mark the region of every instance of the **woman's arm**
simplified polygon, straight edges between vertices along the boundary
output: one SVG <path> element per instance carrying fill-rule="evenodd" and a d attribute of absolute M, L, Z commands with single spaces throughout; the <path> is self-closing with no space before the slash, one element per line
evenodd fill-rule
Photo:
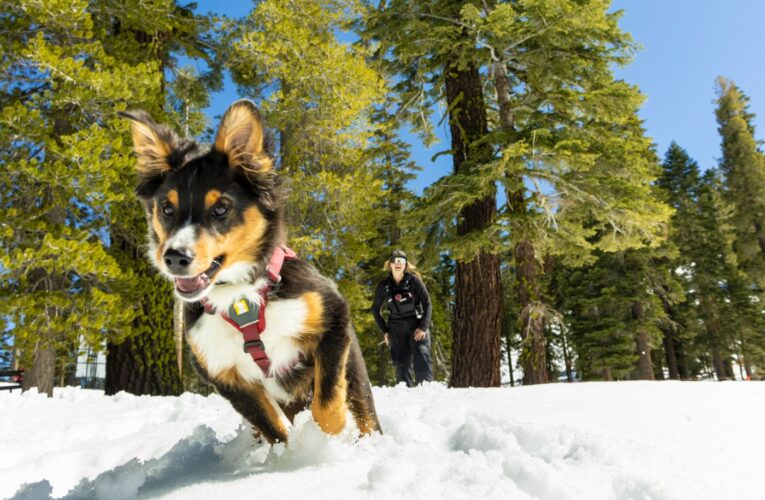
<path fill-rule="evenodd" d="M 387 334 L 389 330 L 386 322 L 380 312 L 382 305 L 386 299 L 385 281 L 381 281 L 378 285 L 375 294 L 371 311 L 378 326 L 383 334 Z"/>
<path fill-rule="evenodd" d="M 415 285 L 415 293 L 423 308 L 423 314 L 419 321 L 418 328 L 424 331 L 428 330 L 430 324 L 432 313 L 432 306 L 427 289 L 423 281 L 418 276 L 413 276 Z"/>

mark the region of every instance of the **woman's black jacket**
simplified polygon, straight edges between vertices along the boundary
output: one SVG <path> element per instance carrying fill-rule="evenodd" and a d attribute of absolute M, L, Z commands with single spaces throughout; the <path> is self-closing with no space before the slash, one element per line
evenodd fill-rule
<path fill-rule="evenodd" d="M 397 294 L 409 292 L 414 296 L 415 305 L 420 314 L 417 328 L 427 332 L 431 320 L 432 308 L 427 289 L 419 277 L 410 273 L 405 273 L 400 283 L 396 284 L 390 272 L 386 279 L 382 280 L 377 286 L 372 307 L 372 312 L 378 326 L 383 333 L 389 333 L 389 326 L 380 311 L 383 304 L 388 305 L 389 313 L 388 321 L 416 317 L 416 312 L 400 314 L 392 302 Z"/>

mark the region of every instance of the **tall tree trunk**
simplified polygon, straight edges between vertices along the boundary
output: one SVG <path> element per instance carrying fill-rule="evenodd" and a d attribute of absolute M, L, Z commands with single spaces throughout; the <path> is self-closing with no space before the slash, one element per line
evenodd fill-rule
<path fill-rule="evenodd" d="M 679 379 L 679 372 L 677 358 L 675 351 L 675 343 L 673 339 L 672 331 L 669 329 L 664 329 L 663 344 L 665 353 L 666 361 L 670 379 L 675 380 Z"/>
<path fill-rule="evenodd" d="M 545 318 L 541 311 L 541 298 L 541 269 L 536 258 L 533 243 L 528 238 L 516 244 L 514 253 L 516 269 L 516 283 L 520 299 L 520 310 L 522 344 L 521 363 L 524 373 L 524 385 L 543 383 L 548 381 L 544 326 L 545 328 Z M 510 101 L 511 86 L 505 64 L 500 62 L 494 62 L 491 69 L 494 80 L 499 111 L 500 123 L 505 131 L 511 133 L 514 129 L 513 117 Z M 506 195 L 509 207 L 519 220 L 525 216 L 527 209 L 524 193 L 523 180 L 519 178 L 513 180 L 517 188 L 514 192 L 507 190 Z"/>
<path fill-rule="evenodd" d="M 734 380 L 735 379 L 733 366 L 732 365 L 732 361 L 730 357 L 728 356 L 723 359 L 723 366 L 726 379 L 730 380 Z"/>
<path fill-rule="evenodd" d="M 561 332 L 561 336 L 563 344 L 563 350 L 564 362 L 566 374 L 567 382 L 573 382 L 574 380 L 573 369 L 572 364 L 571 353 L 568 344 L 567 337 L 565 329 Z"/>
<path fill-rule="evenodd" d="M 58 334 L 54 327 L 49 330 L 38 332 L 37 341 L 34 348 L 33 359 L 33 364 L 25 370 L 22 386 L 22 392 L 37 386 L 38 393 L 45 393 L 51 398 L 55 381 L 56 355 L 55 346 Z M 65 286 L 65 279 L 42 268 L 34 268 L 29 271 L 29 281 L 34 284 L 33 291 L 47 293 L 63 290 Z M 64 227 L 66 222 L 66 207 L 54 202 L 53 187 L 43 187 L 41 192 L 45 205 L 50 207 L 44 217 L 45 221 L 53 227 Z M 43 309 L 47 324 L 54 325 L 60 320 L 62 313 L 60 308 L 54 305 L 48 305 Z M 69 131 L 68 121 L 57 116 L 54 120 L 53 130 L 57 139 Z"/>
<path fill-rule="evenodd" d="M 184 336 L 186 328 L 185 321 L 184 304 L 182 300 L 175 297 L 173 311 L 173 323 L 174 337 L 176 352 L 177 364 L 179 373 L 182 373 L 183 367 L 183 348 Z"/>
<path fill-rule="evenodd" d="M 36 386 L 39 393 L 47 394 L 50 398 L 53 393 L 55 374 L 56 356 L 55 349 L 42 343 L 38 342 L 34 357 L 34 363 L 31 369 L 25 370 L 22 386 L 22 391 L 26 391 Z"/>
<path fill-rule="evenodd" d="M 526 240 L 518 244 L 515 249 L 516 279 L 521 309 L 521 335 L 523 348 L 521 358 L 524 374 L 524 385 L 544 383 L 548 382 L 544 328 L 544 316 L 541 309 L 539 277 L 539 264 L 535 258 L 533 246 L 530 241 Z"/>
<path fill-rule="evenodd" d="M 510 386 L 513 387 L 515 383 L 514 376 L 514 370 L 511 350 L 508 343 L 507 355 L 507 359 L 509 371 L 510 382 Z M 509 337 L 508 335 L 508 339 L 509 341 Z"/>
<path fill-rule="evenodd" d="M 685 353 L 685 348 L 683 343 L 680 339 L 674 338 L 673 339 L 674 350 L 677 362 L 678 373 L 680 380 L 688 380 L 690 377 L 690 370 L 689 370 L 687 357 Z"/>
<path fill-rule="evenodd" d="M 714 346 L 712 350 L 712 356 L 713 366 L 718 379 L 719 380 L 727 380 L 728 378 L 726 375 L 725 369 L 723 363 L 723 359 L 719 347 Z"/>
<path fill-rule="evenodd" d="M 679 372 L 677 355 L 675 351 L 674 325 L 668 325 L 662 328 L 663 336 L 663 344 L 668 371 L 670 379 L 675 380 L 679 379 Z M 663 308 L 668 318 L 673 318 L 675 314 L 667 296 L 667 290 L 663 287 L 659 287 Z"/>
<path fill-rule="evenodd" d="M 139 395 L 179 395 L 183 389 L 181 373 L 183 368 L 179 368 L 176 339 L 173 328 L 173 304 L 171 287 L 166 286 L 155 294 L 153 300 L 143 296 L 133 297 L 140 311 L 133 325 L 137 331 L 145 332 L 132 336 L 120 344 L 108 343 L 107 350 L 105 391 L 108 395 L 123 391 Z M 113 227 L 112 236 L 112 247 L 122 264 L 139 267 L 137 274 L 143 276 L 151 272 L 143 254 L 133 243 L 120 235 L 119 229 Z"/>
<path fill-rule="evenodd" d="M 108 344 L 108 357 L 105 386 L 105 393 L 110 396 L 122 390 L 137 395 L 179 395 L 182 391 L 182 383 L 174 355 L 163 359 L 163 350 L 150 335 L 132 337 L 120 344 Z M 152 357 L 147 357 L 150 352 Z"/>
<path fill-rule="evenodd" d="M 499 259 L 497 255 L 482 251 L 470 262 L 457 261 L 455 277 L 455 312 L 453 336 L 451 387 L 477 387 L 500 386 L 501 287 Z M 491 159 L 492 151 L 488 145 L 474 146 L 475 142 L 487 134 L 487 118 L 479 71 L 475 65 L 460 66 L 456 63 L 446 68 L 446 93 L 455 173 L 469 172 L 469 165 L 476 165 Z M 457 232 L 461 237 L 492 223 L 496 213 L 496 198 L 494 193 L 463 208 L 458 215 L 459 220 Z"/>
<path fill-rule="evenodd" d="M 665 379 L 662 361 L 661 351 L 654 349 L 652 351 L 652 362 L 654 378 L 656 380 L 663 380 Z"/>
<path fill-rule="evenodd" d="M 636 348 L 638 356 L 638 377 L 642 380 L 655 380 L 654 376 L 651 357 L 651 349 L 647 332 L 641 326 L 636 339 Z M 645 313 L 643 304 L 640 301 L 633 303 L 633 316 L 642 324 L 645 318 Z"/>

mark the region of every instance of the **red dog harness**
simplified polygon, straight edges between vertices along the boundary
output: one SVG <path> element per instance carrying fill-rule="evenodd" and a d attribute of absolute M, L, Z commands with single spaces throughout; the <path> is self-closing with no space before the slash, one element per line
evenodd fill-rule
<path fill-rule="evenodd" d="M 228 310 L 220 312 L 221 317 L 243 334 L 243 347 L 245 352 L 250 354 L 257 365 L 267 374 L 270 368 L 270 361 L 266 353 L 260 335 L 266 329 L 265 314 L 268 294 L 281 280 L 280 273 L 284 260 L 296 258 L 296 253 L 284 245 L 280 245 L 274 251 L 266 268 L 269 283 L 260 290 L 261 300 L 258 304 L 245 299 L 235 302 Z M 215 314 L 215 310 L 205 297 L 201 301 L 207 314 Z"/>

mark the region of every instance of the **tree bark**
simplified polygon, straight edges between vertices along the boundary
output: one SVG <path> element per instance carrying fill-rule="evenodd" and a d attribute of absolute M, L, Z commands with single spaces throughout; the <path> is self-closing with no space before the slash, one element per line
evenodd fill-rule
<path fill-rule="evenodd" d="M 663 364 L 661 353 L 659 350 L 653 349 L 651 353 L 652 355 L 652 362 L 654 378 L 656 380 L 664 380 L 665 378 L 663 368 Z"/>
<path fill-rule="evenodd" d="M 719 380 L 727 380 L 728 378 L 726 374 L 720 349 L 717 347 L 712 348 L 712 356 L 713 366 L 718 379 Z"/>
<path fill-rule="evenodd" d="M 542 272 L 537 261 L 532 240 L 525 239 L 516 244 L 514 253 L 516 269 L 516 282 L 520 299 L 521 310 L 519 316 L 521 320 L 522 354 L 520 359 L 524 374 L 523 384 L 528 385 L 548 382 L 545 336 L 545 319 L 541 311 L 541 307 L 540 280 Z M 491 68 L 495 86 L 500 122 L 504 130 L 511 133 L 514 129 L 513 116 L 510 101 L 511 86 L 505 65 L 500 62 L 494 62 Z M 516 191 L 507 191 L 506 195 L 509 208 L 519 218 L 525 216 L 527 209 L 522 178 L 513 180 L 518 187 Z"/>
<path fill-rule="evenodd" d="M 676 341 L 672 324 L 662 328 L 663 336 L 663 344 L 668 371 L 670 379 L 675 380 L 680 379 L 677 354 L 675 350 Z M 673 318 L 675 314 L 667 296 L 667 290 L 663 287 L 659 287 L 659 292 L 663 308 L 666 314 L 669 318 Z"/>
<path fill-rule="evenodd" d="M 178 366 L 178 356 L 172 322 L 173 312 L 172 300 L 161 300 L 157 303 L 140 296 L 133 298 L 141 310 L 135 321 L 136 330 L 147 332 L 130 337 L 120 344 L 108 343 L 107 350 L 105 393 L 109 395 L 122 391 L 138 395 L 179 395 L 183 390 L 181 374 L 183 369 Z M 136 274 L 142 275 L 149 271 L 148 264 L 143 265 L 145 257 L 135 245 L 121 236 L 119 230 L 112 228 L 112 249 L 119 254 L 119 259 L 127 265 L 140 267 Z M 173 293 L 167 289 L 168 294 Z"/>
<path fill-rule="evenodd" d="M 518 244 L 515 250 L 516 278 L 521 308 L 521 333 L 523 348 L 521 359 L 524 374 L 523 385 L 538 384 L 548 382 L 544 328 L 544 316 L 541 310 L 540 291 L 539 277 L 540 269 L 534 253 L 534 248 L 530 241 L 526 240 Z"/>
<path fill-rule="evenodd" d="M 735 379 L 734 372 L 732 364 L 732 361 L 730 357 L 726 357 L 723 361 L 724 372 L 727 380 L 733 380 Z"/>
<path fill-rule="evenodd" d="M 455 277 L 455 311 L 453 337 L 451 387 L 487 387 L 500 385 L 501 288 L 499 259 L 497 255 L 482 251 L 469 262 L 457 261 Z M 491 148 L 487 145 L 476 146 L 475 142 L 485 136 L 488 130 L 485 104 L 478 67 L 473 64 L 459 66 L 456 62 L 446 66 L 446 93 L 455 173 L 467 173 L 472 166 L 490 160 L 492 156 Z M 462 236 L 483 228 L 492 223 L 496 213 L 496 194 L 492 194 L 463 208 L 458 215 L 457 234 Z"/>
<path fill-rule="evenodd" d="M 675 351 L 675 344 L 671 330 L 664 330 L 663 345 L 665 353 L 666 361 L 670 379 L 675 380 L 679 379 L 679 372 L 677 358 Z"/>
<path fill-rule="evenodd" d="M 679 379 L 683 380 L 689 380 L 690 374 L 687 359 L 683 342 L 675 337 L 673 340 L 675 356 L 676 356 Z"/>
<path fill-rule="evenodd" d="M 39 393 L 46 394 L 50 397 L 52 397 L 55 377 L 56 354 L 54 348 L 38 343 L 34 358 L 34 363 L 31 369 L 25 370 L 22 386 L 22 393 L 36 386 Z"/>
<path fill-rule="evenodd" d="M 175 297 L 173 311 L 173 323 L 174 337 L 176 352 L 177 364 L 179 373 L 182 373 L 183 367 L 183 344 L 185 331 L 186 327 L 185 323 L 184 302 Z"/>
<path fill-rule="evenodd" d="M 568 346 L 567 336 L 565 330 L 560 333 L 561 334 L 563 345 L 563 350 L 564 362 L 566 374 L 567 382 L 573 382 L 574 380 L 572 361 L 570 350 Z"/>
<path fill-rule="evenodd" d="M 122 390 L 137 395 L 179 395 L 182 391 L 182 386 L 180 374 L 174 362 L 162 362 L 161 353 L 162 349 L 147 336 L 137 336 L 127 340 L 120 344 L 108 344 L 108 357 L 105 386 L 105 393 L 110 396 Z M 157 356 L 157 359 L 149 359 L 148 352 L 152 356 Z"/>
<path fill-rule="evenodd" d="M 644 328 L 640 327 L 636 340 L 636 348 L 638 356 L 638 377 L 642 380 L 655 380 L 654 375 L 651 357 L 651 348 L 649 342 L 648 335 Z M 633 304 L 633 316 L 641 323 L 644 321 L 645 315 L 643 304 L 638 301 Z"/>

